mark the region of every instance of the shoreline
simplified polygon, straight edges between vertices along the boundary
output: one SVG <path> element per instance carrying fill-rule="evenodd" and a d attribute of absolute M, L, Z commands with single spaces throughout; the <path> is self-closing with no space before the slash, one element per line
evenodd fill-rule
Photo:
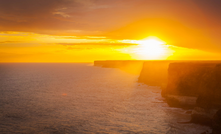
<path fill-rule="evenodd" d="M 217 126 L 221 126 L 220 121 L 221 117 L 219 113 L 221 109 L 221 84 L 218 83 L 221 78 L 221 61 L 217 60 L 195 61 L 180 61 L 176 60 L 172 61 L 125 61 L 110 61 L 95 61 L 93 66 L 97 66 L 107 68 L 118 68 L 124 71 L 128 72 L 128 69 L 133 69 L 133 71 L 140 71 L 138 81 L 139 83 L 143 83 L 150 86 L 160 86 L 162 90 L 161 95 L 165 98 L 168 105 L 172 107 L 175 107 L 192 110 L 191 115 L 191 120 L 188 122 L 210 126 L 213 130 L 212 134 L 213 133 L 220 133 L 221 131 Z"/>

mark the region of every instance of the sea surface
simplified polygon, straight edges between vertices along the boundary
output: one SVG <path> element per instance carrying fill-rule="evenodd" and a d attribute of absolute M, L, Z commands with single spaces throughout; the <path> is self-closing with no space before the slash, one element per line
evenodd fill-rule
<path fill-rule="evenodd" d="M 81 134 L 94 133 L 100 134 L 111 133 L 163 134 L 199 134 L 207 130 L 211 131 L 209 127 L 188 123 L 177 123 L 180 122 L 188 122 L 190 119 L 190 114 L 187 110 L 169 107 L 161 96 L 161 89 L 158 87 L 149 86 L 137 82 L 138 75 L 132 75 L 118 69 L 95 67 L 91 64 L 63 63 L 6 63 L 0 65 L 0 134 L 70 134 L 77 133 Z"/>

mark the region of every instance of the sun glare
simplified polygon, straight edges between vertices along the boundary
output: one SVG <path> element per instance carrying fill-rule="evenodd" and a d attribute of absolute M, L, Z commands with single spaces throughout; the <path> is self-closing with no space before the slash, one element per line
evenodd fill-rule
<path fill-rule="evenodd" d="M 138 41 L 139 47 L 137 48 L 137 52 L 142 55 L 145 56 L 149 57 L 150 58 L 157 58 L 164 54 L 165 52 L 165 50 L 163 46 L 161 45 L 165 44 L 165 43 L 159 40 L 153 39 L 147 39 L 149 40 Z"/>
<path fill-rule="evenodd" d="M 132 42 L 139 45 L 132 49 L 132 50 L 135 55 L 138 55 L 136 56 L 137 58 L 135 59 L 144 59 L 153 60 L 164 59 L 166 55 L 167 51 L 167 47 L 165 42 L 160 40 L 161 39 L 150 37 L 152 38 L 148 38 L 143 40 L 135 41 Z"/>

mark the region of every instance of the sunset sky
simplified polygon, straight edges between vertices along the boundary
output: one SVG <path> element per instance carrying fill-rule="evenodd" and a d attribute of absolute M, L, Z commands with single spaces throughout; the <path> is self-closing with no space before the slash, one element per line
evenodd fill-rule
<path fill-rule="evenodd" d="M 95 60 L 141 60 L 145 59 L 149 60 L 178 59 L 221 60 L 221 1 L 219 0 L 0 0 L 0 62 L 92 62 Z"/>

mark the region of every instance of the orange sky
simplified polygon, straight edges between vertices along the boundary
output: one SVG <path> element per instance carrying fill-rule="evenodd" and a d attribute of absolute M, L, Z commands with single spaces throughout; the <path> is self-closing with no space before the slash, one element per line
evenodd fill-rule
<path fill-rule="evenodd" d="M 163 46 L 167 51 L 164 56 L 157 59 L 199 59 L 203 60 L 214 59 L 221 59 L 221 43 L 220 39 L 221 35 L 221 1 L 219 0 L 125 0 L 18 0 L 0 0 L 0 62 L 92 62 L 95 60 L 121 60 L 152 59 L 141 55 L 141 51 L 136 51 L 142 47 L 137 41 L 152 37 L 160 40 L 164 42 Z"/>

